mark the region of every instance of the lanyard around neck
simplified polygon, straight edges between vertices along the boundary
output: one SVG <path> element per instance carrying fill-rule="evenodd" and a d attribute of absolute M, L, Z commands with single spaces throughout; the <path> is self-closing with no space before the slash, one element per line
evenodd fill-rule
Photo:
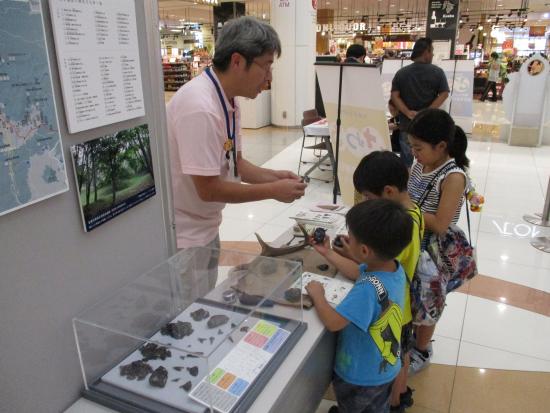
<path fill-rule="evenodd" d="M 224 112 L 225 119 L 228 138 L 232 143 L 232 147 L 231 149 L 233 156 L 234 164 L 234 172 L 235 176 L 238 176 L 237 166 L 236 151 L 236 119 L 235 110 L 232 114 L 233 126 L 233 130 L 231 130 L 228 111 L 224 96 L 221 89 L 220 85 L 214 77 L 211 72 L 211 68 L 207 67 L 205 71 L 208 76 L 213 83 L 217 92 L 218 96 Z M 229 150 L 226 153 L 226 158 L 229 159 Z"/>

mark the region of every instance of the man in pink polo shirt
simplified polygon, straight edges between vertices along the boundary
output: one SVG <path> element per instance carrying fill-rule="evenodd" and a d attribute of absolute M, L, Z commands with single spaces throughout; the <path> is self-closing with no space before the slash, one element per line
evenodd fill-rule
<path fill-rule="evenodd" d="M 293 172 L 272 170 L 255 166 L 242 157 L 242 146 L 239 107 L 233 99 L 238 96 L 254 99 L 271 79 L 271 66 L 276 55 L 280 55 L 281 47 L 278 35 L 271 26 L 251 17 L 241 17 L 225 24 L 217 40 L 213 66 L 179 89 L 167 105 L 168 133 L 177 240 L 177 248 L 205 247 L 219 248 L 219 228 L 222 218 L 222 210 L 226 203 L 239 203 L 269 199 L 290 203 L 303 196 L 306 186 Z M 209 284 L 198 288 L 198 294 L 202 295 L 216 284 L 218 254 L 207 254 L 199 260 L 210 275 L 200 282 Z"/>

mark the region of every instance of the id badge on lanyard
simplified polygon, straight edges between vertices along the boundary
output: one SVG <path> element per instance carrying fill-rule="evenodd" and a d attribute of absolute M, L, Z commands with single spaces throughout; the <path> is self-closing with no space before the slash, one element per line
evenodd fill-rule
<path fill-rule="evenodd" d="M 237 164 L 236 132 L 236 118 L 235 111 L 232 112 L 233 128 L 232 132 L 229 120 L 229 114 L 220 86 L 212 74 L 209 66 L 205 71 L 208 76 L 213 83 L 215 87 L 224 112 L 225 117 L 227 134 L 228 138 L 224 143 L 225 156 L 228 162 L 229 174 L 229 180 L 237 182 L 241 181 L 240 177 L 238 173 Z"/>

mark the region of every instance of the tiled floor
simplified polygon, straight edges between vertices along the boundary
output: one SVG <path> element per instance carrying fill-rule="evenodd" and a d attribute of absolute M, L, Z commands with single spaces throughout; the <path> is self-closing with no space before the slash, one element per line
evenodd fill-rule
<path fill-rule="evenodd" d="M 480 276 L 462 290 L 448 295 L 446 310 L 436 329 L 433 365 L 413 379 L 415 405 L 407 411 L 436 413 L 549 412 L 547 395 L 550 390 L 550 255 L 537 250 L 528 243 L 533 236 L 550 236 L 550 229 L 532 226 L 522 219 L 523 214 L 541 212 L 550 175 L 550 147 L 531 148 L 511 147 L 501 141 L 507 127 L 501 104 L 475 102 L 475 123 L 467 154 L 472 161 L 470 173 L 479 192 L 485 194 L 486 202 L 482 212 L 472 214 L 472 237 L 477 249 Z M 289 215 L 304 206 L 320 201 L 331 202 L 333 185 L 313 180 L 308 186 L 306 196 L 293 204 L 284 204 L 270 200 L 243 205 L 226 207 L 220 233 L 222 241 L 254 241 L 254 232 L 258 232 L 267 241 L 275 239 L 292 224 Z M 246 157 L 269 168 L 297 170 L 301 144 L 301 130 L 266 128 L 253 131 L 243 130 L 243 150 Z M 323 400 L 317 413 L 326 413 L 333 402 Z M 463 212 L 459 225 L 466 229 L 466 220 Z"/>

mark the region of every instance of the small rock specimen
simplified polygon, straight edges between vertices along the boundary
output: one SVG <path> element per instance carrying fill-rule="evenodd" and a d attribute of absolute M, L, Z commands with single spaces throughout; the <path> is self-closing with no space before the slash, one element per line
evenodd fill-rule
<path fill-rule="evenodd" d="M 176 378 L 170 381 L 174 382 L 178 382 L 180 379 L 180 378 Z"/>
<path fill-rule="evenodd" d="M 274 302 L 268 299 L 264 300 L 264 296 L 258 295 L 253 295 L 242 292 L 238 295 L 239 300 L 241 304 L 249 306 L 253 306 L 258 305 L 263 299 L 262 307 L 272 307 L 274 306 Z"/>
<path fill-rule="evenodd" d="M 144 358 L 143 360 L 146 361 L 159 359 L 164 360 L 169 357 L 171 357 L 171 352 L 165 347 L 157 345 L 153 343 L 148 343 L 140 349 L 140 351 Z"/>
<path fill-rule="evenodd" d="M 168 377 L 168 371 L 163 366 L 159 366 L 151 375 L 149 379 L 149 384 L 154 387 L 163 388 L 165 387 Z"/>
<path fill-rule="evenodd" d="M 211 329 L 214 328 L 221 326 L 225 324 L 229 321 L 229 317 L 225 315 L 214 315 L 209 319 L 207 323 L 207 327 Z"/>
<path fill-rule="evenodd" d="M 121 376 L 125 377 L 129 380 L 135 380 L 136 378 L 140 381 L 144 379 L 149 373 L 153 372 L 152 367 L 147 363 L 141 360 L 135 361 L 127 365 L 120 366 L 120 372 Z"/>
<path fill-rule="evenodd" d="M 220 328 L 217 333 L 218 335 L 222 335 L 223 333 L 223 332 Z"/>
<path fill-rule="evenodd" d="M 214 337 L 211 337 L 209 338 L 210 344 L 213 344 L 214 340 Z"/>
<path fill-rule="evenodd" d="M 165 326 L 161 328 L 161 335 L 168 335 L 176 339 L 180 339 L 193 333 L 193 329 L 191 323 L 178 321 L 175 323 L 169 323 Z"/>
<path fill-rule="evenodd" d="M 316 228 L 313 234 L 313 238 L 316 244 L 322 244 L 324 241 L 326 234 L 326 230 L 323 228 L 320 227 Z"/>
<path fill-rule="evenodd" d="M 343 242 L 341 236 L 342 235 L 337 235 L 334 240 L 333 242 L 333 246 L 340 248 L 343 248 Z"/>
<path fill-rule="evenodd" d="M 231 328 L 235 328 L 237 325 L 235 323 L 231 323 Z"/>
<path fill-rule="evenodd" d="M 187 392 L 189 392 L 191 389 L 192 385 L 191 381 L 189 381 L 179 387 L 181 388 Z"/>
<path fill-rule="evenodd" d="M 205 342 L 207 340 L 204 338 L 198 338 L 198 340 L 201 344 Z"/>
<path fill-rule="evenodd" d="M 185 360 L 185 356 L 180 356 L 180 358 L 181 360 Z"/>
<path fill-rule="evenodd" d="M 298 288 L 290 288 L 285 291 L 284 296 L 286 300 L 293 303 L 296 302 L 300 301 L 301 295 L 301 290 Z"/>
<path fill-rule="evenodd" d="M 208 318 L 210 316 L 209 312 L 202 308 L 199 308 L 199 309 L 191 313 L 190 314 L 190 315 L 194 321 L 199 322 L 203 320 Z"/>
<path fill-rule="evenodd" d="M 246 332 L 245 333 L 249 331 L 249 327 L 248 326 L 244 326 L 240 328 L 241 333 L 242 332 Z"/>
<path fill-rule="evenodd" d="M 316 267 L 321 271 L 327 271 L 329 269 L 329 265 L 327 264 L 321 264 Z"/>
<path fill-rule="evenodd" d="M 179 372 L 184 370 L 185 368 L 186 367 L 178 366 L 174 366 L 173 369 Z"/>
<path fill-rule="evenodd" d="M 195 367 L 187 368 L 187 370 L 191 376 L 196 377 L 198 374 L 198 368 L 197 366 L 193 366 Z"/>

